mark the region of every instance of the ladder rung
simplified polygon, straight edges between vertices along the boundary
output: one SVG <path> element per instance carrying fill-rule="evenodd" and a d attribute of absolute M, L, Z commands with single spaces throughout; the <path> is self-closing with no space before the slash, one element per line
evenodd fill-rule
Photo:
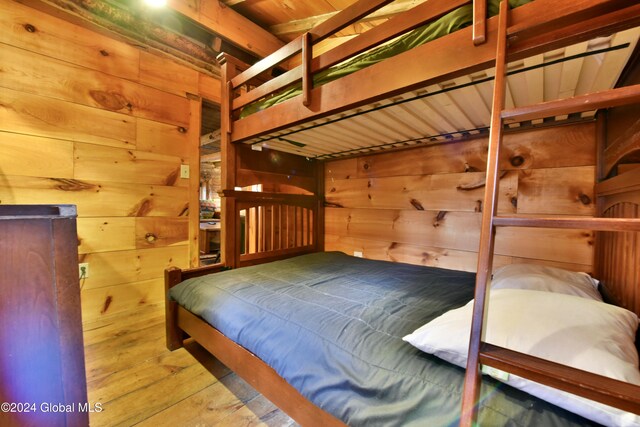
<path fill-rule="evenodd" d="M 547 217 L 543 218 L 494 216 L 493 224 L 497 226 L 530 227 L 553 228 L 580 229 L 585 229 L 601 231 L 640 231 L 640 219 L 636 218 L 604 218 L 582 217 Z"/>
<path fill-rule="evenodd" d="M 561 115 L 581 112 L 636 103 L 640 103 L 640 85 L 633 85 L 585 95 L 581 95 L 566 99 L 546 102 L 518 108 L 503 110 L 501 116 L 505 123 L 510 123 Z"/>
<path fill-rule="evenodd" d="M 508 372 L 535 382 L 559 389 L 640 415 L 640 386 L 624 382 L 536 357 L 483 342 L 480 351 L 480 363 Z"/>

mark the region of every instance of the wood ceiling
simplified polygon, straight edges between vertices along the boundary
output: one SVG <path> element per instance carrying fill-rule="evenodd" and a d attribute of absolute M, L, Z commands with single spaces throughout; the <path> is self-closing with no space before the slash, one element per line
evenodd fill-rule
<path fill-rule="evenodd" d="M 237 12 L 266 29 L 280 39 L 287 42 L 322 22 L 347 7 L 356 2 L 356 0 L 315 0 L 311 1 L 299 0 L 226 0 L 222 2 Z M 370 29 L 394 15 L 418 5 L 427 0 L 396 0 L 376 12 L 339 32 L 336 36 L 325 43 L 329 45 L 336 45 Z"/>

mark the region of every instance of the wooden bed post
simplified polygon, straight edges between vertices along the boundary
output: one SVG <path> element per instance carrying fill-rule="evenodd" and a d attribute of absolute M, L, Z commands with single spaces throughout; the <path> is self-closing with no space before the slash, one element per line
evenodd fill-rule
<path fill-rule="evenodd" d="M 232 104 L 234 93 L 231 81 L 241 70 L 242 64 L 239 60 L 222 52 L 217 58 L 221 68 L 222 99 L 221 106 L 221 154 L 222 172 L 221 214 L 222 223 L 221 230 L 221 262 L 230 267 L 236 268 L 238 261 L 239 248 L 236 244 L 237 223 L 236 202 L 233 192 L 237 182 L 237 151 L 231 139 L 233 116 Z"/>
<path fill-rule="evenodd" d="M 178 309 L 178 304 L 174 301 L 170 300 L 169 295 L 169 290 L 182 281 L 182 274 L 181 269 L 175 267 L 171 267 L 165 270 L 165 316 L 166 338 L 166 347 L 172 351 L 182 347 L 183 345 L 184 333 L 178 326 L 178 321 L 177 317 Z"/>
<path fill-rule="evenodd" d="M 472 38 L 475 45 L 479 45 L 485 43 L 486 39 L 486 30 L 487 8 L 487 0 L 473 0 L 473 31 Z"/>

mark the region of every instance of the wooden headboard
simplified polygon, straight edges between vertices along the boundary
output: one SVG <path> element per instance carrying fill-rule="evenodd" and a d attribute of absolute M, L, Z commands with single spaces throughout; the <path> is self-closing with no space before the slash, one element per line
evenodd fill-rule
<path fill-rule="evenodd" d="M 618 304 L 634 312 L 640 316 L 640 232 L 601 232 L 596 234 L 595 261 L 595 277 L 600 280 L 605 290 L 614 300 Z M 637 167 L 600 183 L 596 187 L 596 193 L 599 198 L 601 216 L 609 218 L 640 218 L 640 165 Z"/>

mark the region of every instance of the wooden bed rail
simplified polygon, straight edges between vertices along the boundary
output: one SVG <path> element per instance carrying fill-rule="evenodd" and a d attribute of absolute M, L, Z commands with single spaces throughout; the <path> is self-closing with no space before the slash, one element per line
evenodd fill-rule
<path fill-rule="evenodd" d="M 433 21 L 463 5 L 471 3 L 471 0 L 430 0 L 400 14 L 366 32 L 315 58 L 311 54 L 312 46 L 341 30 L 348 25 L 391 2 L 391 0 L 382 0 L 372 1 L 360 0 L 308 32 L 298 37 L 280 49 L 239 74 L 232 79 L 230 90 L 234 91 L 298 54 L 302 53 L 302 65 L 242 94 L 233 100 L 232 110 L 236 111 L 257 100 L 302 80 L 304 98 L 308 97 L 312 86 L 312 78 L 314 73 L 324 70 L 418 27 Z M 486 37 L 486 0 L 474 0 L 473 4 L 474 8 L 474 25 L 473 42 L 477 44 L 483 43 Z M 308 105 L 307 100 L 303 99 L 303 104 Z"/>
<path fill-rule="evenodd" d="M 235 199 L 235 206 L 236 226 L 234 251 L 236 261 L 234 267 L 239 267 L 272 261 L 292 256 L 321 250 L 321 241 L 318 237 L 321 228 L 319 210 L 321 208 L 318 196 L 312 195 L 251 192 L 247 191 L 223 191 L 224 197 Z"/>
<path fill-rule="evenodd" d="M 308 108 L 301 108 L 301 97 L 296 97 L 234 121 L 232 139 L 237 142 L 246 140 L 352 108 L 429 85 L 491 67 L 495 58 L 495 40 L 497 32 L 497 19 L 491 17 L 486 24 L 487 43 L 477 46 L 470 42 L 473 28 L 465 28 L 323 85 L 310 89 L 310 103 Z M 509 31 L 509 40 L 516 42 L 510 53 L 509 60 L 517 60 L 547 51 L 640 25 L 640 4 L 613 0 L 584 0 L 559 3 L 554 0 L 536 0 L 513 10 L 513 25 Z M 233 100 L 233 109 L 237 110 L 244 105 L 302 79 L 302 69 L 298 67 Z M 311 60 L 311 69 L 315 72 L 342 56 L 342 52 L 351 49 L 356 52 L 355 46 L 373 35 L 375 28 Z M 399 15 L 385 23 L 389 28 L 411 18 L 410 12 L 407 16 Z M 436 1 L 423 2 L 425 8 Z M 454 58 L 450 55 L 453 48 L 456 53 Z"/>

